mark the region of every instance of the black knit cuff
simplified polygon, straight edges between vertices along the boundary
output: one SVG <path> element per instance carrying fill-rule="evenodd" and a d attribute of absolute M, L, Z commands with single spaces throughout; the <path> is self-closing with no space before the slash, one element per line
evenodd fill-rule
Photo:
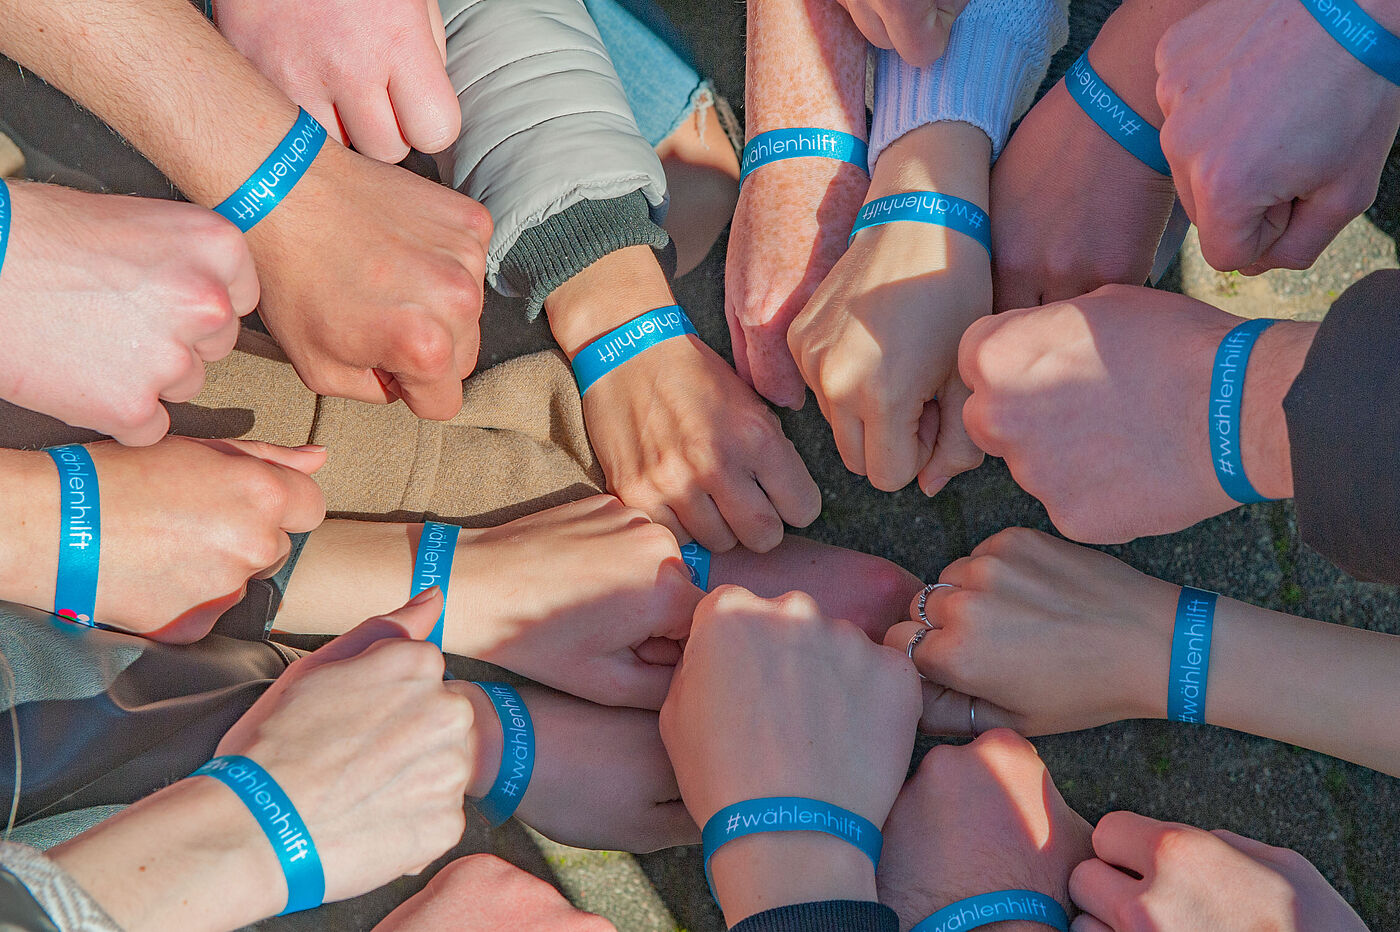
<path fill-rule="evenodd" d="M 501 263 L 499 274 L 512 291 L 526 297 L 528 318 L 532 319 L 538 315 L 546 297 L 558 287 L 606 255 L 630 246 L 647 245 L 660 252 L 669 244 L 669 238 L 665 231 L 651 219 L 650 208 L 644 194 L 640 190 L 618 198 L 603 200 L 583 200 L 523 231 Z"/>
<path fill-rule="evenodd" d="M 864 901 L 833 900 L 798 904 L 765 911 L 746 918 L 731 928 L 730 932 L 898 932 L 899 925 L 897 916 L 892 909 L 876 902 Z"/>
<path fill-rule="evenodd" d="M 1400 491 L 1400 409 L 1400 368 L 1394 363 L 1400 350 L 1400 270 L 1376 271 L 1348 289 L 1333 305 L 1319 328 L 1301 371 L 1283 402 L 1290 443 L 1296 513 L 1303 540 L 1353 577 L 1370 582 L 1400 583 Z"/>

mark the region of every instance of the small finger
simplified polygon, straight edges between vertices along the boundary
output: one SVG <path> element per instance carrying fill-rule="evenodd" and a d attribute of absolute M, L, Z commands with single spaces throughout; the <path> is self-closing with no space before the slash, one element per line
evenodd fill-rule
<path fill-rule="evenodd" d="M 778 545 L 783 538 L 784 522 L 766 493 L 752 476 L 743 476 L 712 491 L 712 498 L 729 527 L 744 547 L 757 553 L 765 553 Z"/>

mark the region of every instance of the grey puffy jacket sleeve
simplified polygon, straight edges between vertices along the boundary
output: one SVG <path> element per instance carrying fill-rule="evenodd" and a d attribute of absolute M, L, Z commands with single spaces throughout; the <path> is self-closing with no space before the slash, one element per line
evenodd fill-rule
<path fill-rule="evenodd" d="M 582 0 L 440 0 L 447 36 L 447 70 L 458 96 L 463 127 L 457 142 L 438 158 L 442 178 L 489 209 L 496 225 L 487 256 L 487 279 L 502 295 L 527 297 L 531 317 L 538 313 L 546 294 L 606 254 L 628 246 L 645 244 L 660 249 L 669 242 L 660 225 L 666 206 L 665 176 L 657 155 L 640 133 L 621 84 L 599 34 Z"/>

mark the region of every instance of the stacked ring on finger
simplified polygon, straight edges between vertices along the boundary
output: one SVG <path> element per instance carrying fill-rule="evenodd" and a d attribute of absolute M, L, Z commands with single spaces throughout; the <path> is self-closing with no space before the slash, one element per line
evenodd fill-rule
<path fill-rule="evenodd" d="M 920 621 L 928 628 L 934 627 L 929 620 L 926 614 L 927 601 L 932 592 L 940 588 L 954 588 L 952 584 L 940 582 L 925 585 L 918 598 L 916 608 L 916 612 Z"/>
<path fill-rule="evenodd" d="M 911 638 L 906 648 L 906 653 L 910 660 L 914 661 L 914 650 L 921 641 L 931 630 L 931 626 L 917 630 Z M 921 680 L 926 679 L 920 671 L 918 674 Z"/>

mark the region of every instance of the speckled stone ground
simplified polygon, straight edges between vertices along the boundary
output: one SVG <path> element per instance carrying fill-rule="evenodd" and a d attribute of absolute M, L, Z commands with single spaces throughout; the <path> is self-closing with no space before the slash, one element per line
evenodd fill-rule
<path fill-rule="evenodd" d="M 1035 741 L 1069 802 L 1092 820 L 1115 807 L 1241 833 L 1297 849 L 1312 859 L 1376 931 L 1400 929 L 1400 874 L 1395 851 L 1400 832 L 1400 781 L 1294 747 L 1213 728 L 1182 728 L 1154 722 L 1132 722 Z M 1248 506 L 1171 536 L 1141 540 L 1109 551 L 1158 577 L 1218 590 L 1274 609 L 1400 634 L 1400 591 L 1351 581 L 1300 542 L 1290 504 Z M 1017 488 L 999 460 L 957 479 L 932 502 L 913 490 L 881 494 L 843 470 L 820 414 L 811 405 L 783 420 L 825 492 L 826 508 L 809 533 L 821 540 L 886 556 L 926 579 L 1003 526 L 1024 525 L 1051 530 L 1043 508 Z M 562 848 L 514 824 L 492 834 L 475 820 L 455 853 L 492 850 L 559 884 L 576 903 L 610 917 L 623 932 L 711 932 L 724 926 L 704 887 L 698 850 L 678 849 L 642 857 Z M 1209 271 L 1188 241 L 1181 262 L 1164 283 L 1243 315 L 1320 316 L 1335 295 L 1368 270 L 1396 265 L 1395 237 L 1400 230 L 1400 163 L 1393 159 L 1371 218 L 1352 225 L 1317 266 L 1305 273 L 1275 273 L 1251 282 Z M 0 130 L 10 127 L 30 156 L 30 176 L 111 190 L 160 194 L 161 179 L 72 106 L 12 69 L 0 69 Z M 742 101 L 743 4 L 732 0 L 662 0 L 718 87 L 736 106 Z M 265 922 L 267 928 L 365 929 L 425 881 L 426 874 L 312 915 Z M 723 242 L 703 266 L 676 286 L 708 342 L 728 352 L 722 315 Z M 1057 56 L 1049 82 L 1087 45 L 1114 0 L 1075 2 L 1070 45 Z M 496 302 L 483 322 L 489 343 L 510 309 Z M 526 332 L 513 347 L 495 339 L 501 354 L 539 340 L 544 334 Z"/>

